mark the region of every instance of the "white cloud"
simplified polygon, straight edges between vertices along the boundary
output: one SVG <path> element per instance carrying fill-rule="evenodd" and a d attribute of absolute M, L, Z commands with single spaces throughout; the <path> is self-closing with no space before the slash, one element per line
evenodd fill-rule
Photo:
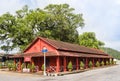
<path fill-rule="evenodd" d="M 1 15 L 7 12 L 15 13 L 15 11 L 22 8 L 25 4 L 25 3 L 20 0 L 3 0 L 1 1 L 0 2 L 0 15 Z"/>

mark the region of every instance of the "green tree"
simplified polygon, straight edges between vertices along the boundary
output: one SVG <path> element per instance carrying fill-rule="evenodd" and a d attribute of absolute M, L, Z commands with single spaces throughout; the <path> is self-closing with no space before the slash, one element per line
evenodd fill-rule
<path fill-rule="evenodd" d="M 22 9 L 18 10 L 17 10 L 15 15 L 13 15 L 9 13 L 4 14 L 1 16 L 0 17 L 0 39 L 2 43 L 6 43 L 1 46 L 2 50 L 7 51 L 11 50 L 15 48 L 19 48 L 20 50 L 21 51 L 26 48 L 26 47 L 35 37 L 40 36 L 50 38 L 67 42 L 78 43 L 78 33 L 76 29 L 79 27 L 83 27 L 84 25 L 84 21 L 82 17 L 82 14 L 77 14 L 73 13 L 74 9 L 72 8 L 67 4 L 61 4 L 57 5 L 53 4 L 51 4 L 42 9 L 37 8 L 33 10 L 28 8 L 28 6 L 24 6 Z"/>
<path fill-rule="evenodd" d="M 69 8 L 71 7 L 67 4 L 65 4 L 55 5 L 52 4 L 48 5 L 46 8 L 45 6 L 45 10 L 47 10 L 47 12 L 51 15 L 50 18 L 52 25 L 49 26 L 54 28 L 52 28 L 53 30 L 51 34 L 53 38 L 54 36 L 54 39 L 60 40 L 68 42 L 77 43 L 78 41 L 78 33 L 76 29 L 79 27 L 83 27 L 84 25 L 83 21 L 84 21 L 82 17 L 82 14 L 75 14 L 73 13 L 74 9 L 75 8 Z"/>
<path fill-rule="evenodd" d="M 79 45 L 86 46 L 86 47 L 90 47 L 100 49 L 100 47 L 104 45 L 104 43 L 98 40 L 97 39 L 94 32 L 84 32 L 83 34 L 79 35 Z"/>
<path fill-rule="evenodd" d="M 102 50 L 106 53 L 113 57 L 113 58 L 120 59 L 120 52 L 117 50 L 110 48 L 106 47 L 102 47 L 101 50 Z"/>

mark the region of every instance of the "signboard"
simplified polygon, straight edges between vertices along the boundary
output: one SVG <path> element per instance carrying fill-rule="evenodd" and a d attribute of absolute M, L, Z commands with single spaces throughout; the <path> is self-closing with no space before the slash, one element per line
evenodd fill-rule
<path fill-rule="evenodd" d="M 31 61 L 31 57 L 24 57 L 24 62 L 30 62 Z"/>
<path fill-rule="evenodd" d="M 49 52 L 48 51 L 46 47 L 45 47 L 43 47 L 42 52 L 43 53 Z"/>

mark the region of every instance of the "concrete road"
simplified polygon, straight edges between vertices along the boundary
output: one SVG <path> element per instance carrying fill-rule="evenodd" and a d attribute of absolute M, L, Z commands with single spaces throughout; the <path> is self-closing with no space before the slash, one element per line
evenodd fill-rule
<path fill-rule="evenodd" d="M 105 68 L 92 70 L 81 73 L 73 74 L 66 75 L 62 76 L 52 77 L 47 77 L 39 75 L 24 74 L 18 73 L 8 72 L 0 71 L 0 81 L 120 81 L 120 65 L 118 65 L 114 66 Z"/>

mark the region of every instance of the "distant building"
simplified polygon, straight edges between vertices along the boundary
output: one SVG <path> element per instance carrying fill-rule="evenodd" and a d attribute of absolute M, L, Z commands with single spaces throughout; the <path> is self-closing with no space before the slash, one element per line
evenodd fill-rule
<path fill-rule="evenodd" d="M 60 41 L 58 41 L 46 38 L 39 37 L 37 38 L 24 50 L 22 54 L 19 54 L 12 57 L 16 63 L 18 60 L 19 65 L 21 66 L 22 63 L 30 64 L 34 64 L 38 67 L 38 71 L 40 71 L 42 66 L 44 62 L 43 54 L 42 51 L 43 47 L 46 47 L 48 51 L 46 54 L 46 60 L 47 72 L 59 72 L 66 71 L 68 70 L 67 66 L 70 61 L 72 62 L 73 66 L 73 70 L 77 70 L 80 69 L 80 61 L 84 61 L 83 62 L 85 65 L 84 69 L 85 68 L 86 70 L 89 66 L 88 65 L 89 61 L 92 61 L 93 65 L 93 67 L 95 67 L 95 63 L 98 61 L 100 62 L 104 61 L 105 64 L 107 60 L 109 62 L 110 59 L 112 59 L 114 58 L 109 55 L 105 53 L 104 52 L 97 49 L 84 47 L 85 46 L 81 46 L 74 44 L 68 43 Z M 21 70 L 20 68 L 19 70 Z"/>
<path fill-rule="evenodd" d="M 13 56 L 12 54 L 8 54 L 0 53 L 0 62 L 6 62 L 4 61 L 9 60 L 12 59 L 8 57 Z"/>

